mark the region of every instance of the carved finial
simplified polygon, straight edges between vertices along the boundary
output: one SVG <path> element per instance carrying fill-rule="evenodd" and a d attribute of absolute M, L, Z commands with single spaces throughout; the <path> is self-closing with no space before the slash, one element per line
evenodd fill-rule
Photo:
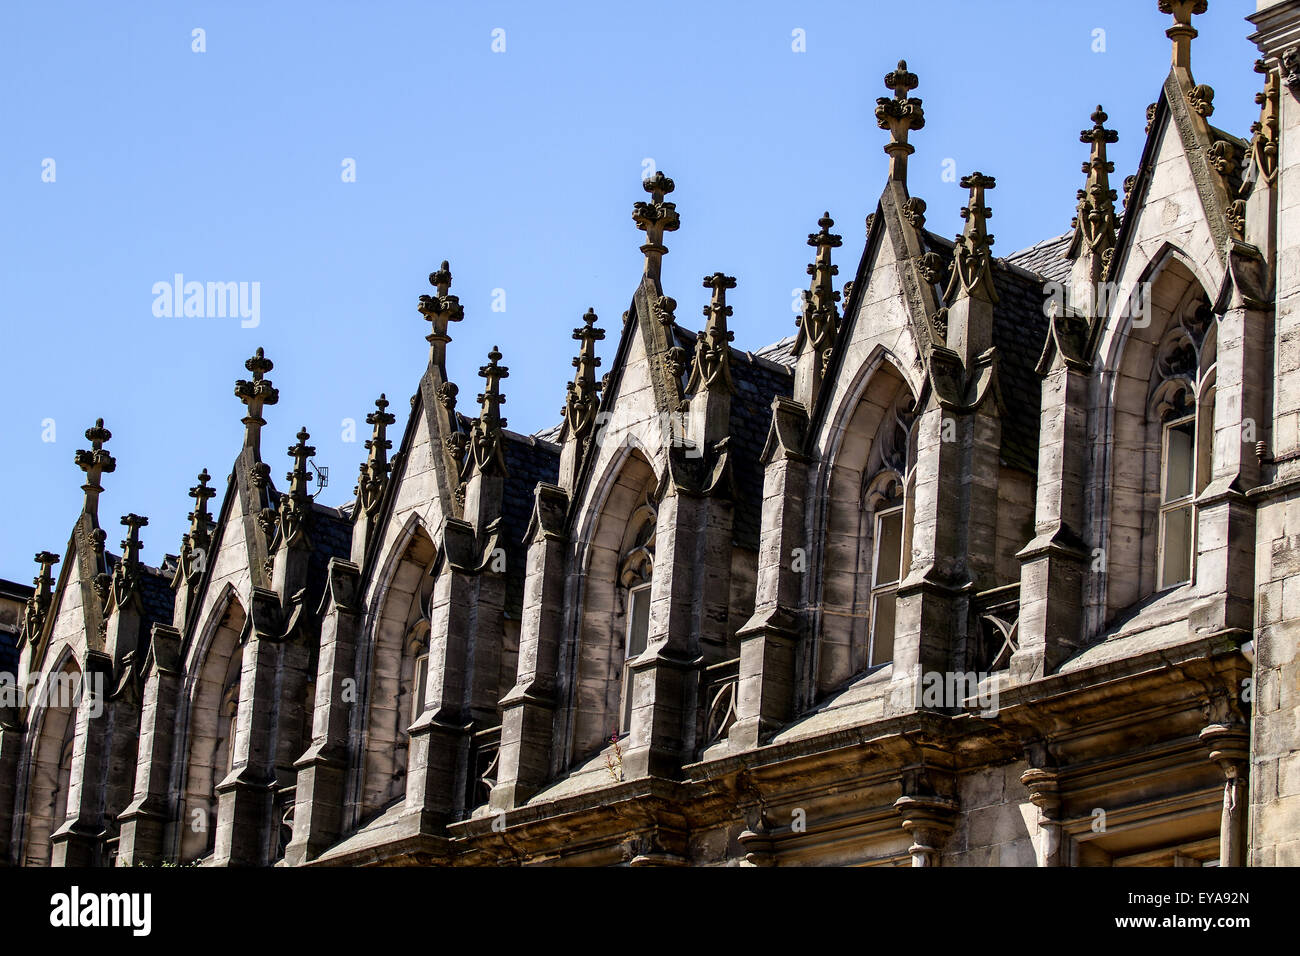
<path fill-rule="evenodd" d="M 81 487 L 85 495 L 83 509 L 84 513 L 89 514 L 97 525 L 98 498 L 103 489 L 100 483 L 101 474 L 114 472 L 116 465 L 115 459 L 103 446 L 113 435 L 104 425 L 104 419 L 98 418 L 95 425 L 85 431 L 85 438 L 91 442 L 91 450 L 78 450 L 75 454 L 75 462 L 86 475 L 86 483 Z"/>
<path fill-rule="evenodd" d="M 1280 76 L 1277 70 L 1270 68 L 1264 59 L 1255 62 L 1255 71 L 1265 76 L 1265 89 L 1255 95 L 1255 103 L 1261 107 L 1260 119 L 1251 126 L 1252 137 L 1251 146 L 1252 156 L 1264 179 L 1274 182 L 1278 166 Z"/>
<path fill-rule="evenodd" d="M 829 232 L 834 223 L 827 211 L 818 222 L 821 231 L 808 235 L 807 244 L 816 250 L 815 261 L 807 266 L 807 274 L 812 277 L 810 288 L 803 293 L 803 311 L 797 322 L 805 331 L 810 348 L 820 355 L 830 350 L 837 332 L 839 316 L 836 304 L 840 299 L 840 293 L 833 290 L 833 278 L 840 270 L 831 262 L 831 249 L 842 246 L 842 237 Z"/>
<path fill-rule="evenodd" d="M 595 355 L 595 343 L 604 339 L 606 332 L 595 327 L 598 316 L 590 307 L 582 317 L 584 325 L 574 330 L 572 337 L 580 343 L 579 354 L 571 361 L 575 371 L 573 380 L 568 384 L 566 402 L 561 411 L 571 437 L 580 440 L 589 432 L 595 420 L 599 402 L 598 393 L 602 386 L 596 379 L 595 371 L 601 364 L 600 358 Z"/>
<path fill-rule="evenodd" d="M 294 462 L 293 469 L 287 473 L 286 478 L 289 483 L 289 490 L 279 498 L 279 529 L 283 545 L 288 546 L 296 543 L 302 534 L 310 511 L 310 497 L 308 486 L 313 477 L 308 468 L 308 460 L 317 453 L 315 448 L 306 444 L 310 436 L 304 425 L 296 435 L 297 442 L 286 450 Z"/>
<path fill-rule="evenodd" d="M 710 305 L 704 307 L 703 312 L 707 319 L 705 328 L 697 337 L 691 375 L 685 391 L 692 393 L 719 385 L 729 390 L 734 390 L 730 373 L 730 344 L 735 334 L 728 329 L 727 319 L 733 314 L 733 308 L 726 303 L 726 291 L 736 287 L 738 281 L 733 277 L 717 272 L 703 278 L 703 286 L 712 290 Z"/>
<path fill-rule="evenodd" d="M 124 604 L 135 587 L 138 580 L 142 542 L 139 536 L 140 528 L 148 525 L 148 518 L 131 513 L 121 517 L 121 524 L 127 528 L 127 537 L 120 542 L 123 551 L 121 559 L 114 568 L 112 578 L 112 585 L 115 602 L 119 607 Z"/>
<path fill-rule="evenodd" d="M 890 131 L 891 141 L 883 148 L 890 158 L 889 179 L 906 185 L 907 159 L 915 150 L 908 142 L 908 132 L 923 129 L 925 120 L 921 99 L 907 96 L 919 85 L 918 76 L 908 71 L 906 60 L 899 60 L 896 70 L 887 74 L 884 79 L 885 86 L 893 92 L 893 97 L 878 98 L 875 113 L 879 128 Z"/>
<path fill-rule="evenodd" d="M 675 231 L 679 228 L 680 220 L 673 203 L 665 201 L 664 197 L 674 191 L 675 183 L 660 170 L 642 182 L 644 190 L 652 196 L 650 202 L 638 202 L 634 204 L 633 218 L 638 228 L 647 233 L 647 242 L 639 248 L 645 256 L 644 274 L 659 283 L 662 256 L 668 251 L 662 240 L 665 232 Z"/>
<path fill-rule="evenodd" d="M 194 508 L 188 515 L 190 527 L 187 533 L 183 535 L 181 553 L 173 582 L 188 581 L 193 582 L 205 571 L 214 523 L 208 511 L 207 503 L 217 492 L 207 484 L 212 479 L 205 467 L 197 476 L 199 484 L 190 488 L 188 495 L 195 500 Z"/>
<path fill-rule="evenodd" d="M 1077 192 L 1077 213 L 1072 222 L 1076 237 L 1072 252 L 1077 256 L 1083 252 L 1083 246 L 1095 259 L 1095 263 L 1100 264 L 1107 253 L 1115 244 L 1117 218 L 1114 203 L 1118 194 L 1110 187 L 1109 174 L 1114 172 L 1114 163 L 1107 159 L 1106 145 L 1118 142 L 1118 132 L 1104 128 L 1107 116 L 1100 104 L 1091 116 L 1094 126 L 1079 133 L 1081 142 L 1091 144 L 1090 159 L 1081 166 L 1087 177 L 1085 187 Z"/>
<path fill-rule="evenodd" d="M 443 260 L 439 269 L 429 275 L 429 281 L 436 291 L 436 296 L 420 295 L 418 309 L 427 321 L 431 322 L 431 331 L 425 338 L 430 344 L 430 362 L 441 368 L 445 366 L 446 346 L 451 340 L 448 331 L 449 323 L 463 321 L 464 311 L 457 296 L 449 294 L 452 278 L 448 261 Z"/>
<path fill-rule="evenodd" d="M 386 428 L 396 422 L 395 416 L 385 410 L 390 404 L 382 392 L 380 397 L 375 401 L 375 411 L 367 414 L 365 421 L 372 426 L 372 436 L 364 443 L 369 456 L 360 466 L 360 473 L 356 490 L 358 508 L 370 517 L 372 521 L 376 519 L 388 484 L 390 465 L 387 453 L 392 448 L 392 441 L 386 437 Z"/>
<path fill-rule="evenodd" d="M 1191 24 L 1191 16 L 1203 14 L 1207 11 L 1208 5 L 1207 0 L 1158 0 L 1159 9 L 1162 13 L 1171 14 L 1174 19 L 1174 25 L 1167 30 L 1166 34 L 1173 42 L 1172 65 L 1190 70 L 1190 41 L 1197 36 L 1198 32 Z"/>
<path fill-rule="evenodd" d="M 33 640 L 39 635 L 51 603 L 52 595 L 52 567 L 60 561 L 60 556 L 48 551 L 43 551 L 36 554 L 34 559 L 40 568 L 38 575 L 32 579 L 36 589 L 26 602 L 24 614 L 24 625 L 19 644 L 20 651 L 26 640 Z"/>
<path fill-rule="evenodd" d="M 245 447 L 253 448 L 254 456 L 260 459 L 260 430 L 266 423 L 262 416 L 263 406 L 274 405 L 278 402 L 278 390 L 274 388 L 271 381 L 263 377 L 274 368 L 273 363 L 265 357 L 263 349 L 259 347 L 252 358 L 245 362 L 245 368 L 253 374 L 252 381 L 237 380 L 235 387 L 235 394 L 247 407 L 247 415 L 241 420 L 245 427 Z"/>
<path fill-rule="evenodd" d="M 961 294 L 973 294 L 977 288 L 982 288 L 987 298 L 996 303 L 990 269 L 991 253 L 994 237 L 986 231 L 986 222 L 992 215 L 992 209 L 985 205 L 985 191 L 996 187 L 996 180 L 977 171 L 961 179 L 959 184 L 970 191 L 969 204 L 961 209 L 961 216 L 966 223 L 964 231 L 956 237 L 952 274 L 945 295 L 945 301 L 950 305 Z"/>
<path fill-rule="evenodd" d="M 484 391 L 476 397 L 480 405 L 480 414 L 473 424 L 470 439 L 470 453 L 466 463 L 467 470 L 475 469 L 484 474 L 505 474 L 505 467 L 501 433 L 507 424 L 507 419 L 500 415 L 500 407 L 506 400 L 500 391 L 500 380 L 509 376 L 509 368 L 499 364 L 502 355 L 495 344 L 488 355 L 489 364 L 481 367 L 478 373 L 485 381 Z"/>

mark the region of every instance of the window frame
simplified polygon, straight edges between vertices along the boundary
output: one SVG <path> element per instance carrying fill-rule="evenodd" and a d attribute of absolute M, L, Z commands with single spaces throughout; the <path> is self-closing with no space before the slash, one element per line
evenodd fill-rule
<path fill-rule="evenodd" d="M 1161 443 L 1157 532 L 1157 562 L 1156 593 L 1173 590 L 1191 583 L 1195 580 L 1196 560 L 1197 510 L 1195 505 L 1200 481 L 1200 443 L 1199 410 L 1194 404 L 1188 413 L 1161 422 Z M 1172 430 L 1190 425 L 1188 492 L 1173 500 L 1166 499 L 1170 473 L 1169 441 Z M 1166 583 L 1167 537 L 1167 521 L 1173 512 L 1185 512 L 1187 516 L 1187 575 L 1179 580 Z"/>
<path fill-rule="evenodd" d="M 648 580 L 627 588 L 626 611 L 626 622 L 624 632 L 624 648 L 625 654 L 622 670 L 619 713 L 619 736 L 625 735 L 631 731 L 631 706 L 633 701 L 631 663 L 644 652 L 648 645 L 649 627 L 649 608 L 651 584 Z M 637 619 L 636 610 L 643 600 L 645 604 L 645 614 L 646 632 L 641 649 L 633 652 L 634 641 L 633 632 Z"/>
<path fill-rule="evenodd" d="M 417 653 L 413 662 L 411 690 L 410 723 L 414 724 L 422 715 L 424 711 L 427 688 L 429 657 L 428 647 L 423 647 Z"/>
<path fill-rule="evenodd" d="M 892 662 L 894 645 L 897 634 L 896 609 L 896 595 L 902 580 L 906 538 L 906 501 L 899 501 L 876 508 L 872 514 L 872 540 L 870 604 L 867 650 L 867 669 L 871 670 Z M 897 533 L 898 567 L 892 579 L 882 583 L 880 579 L 880 568 L 883 522 L 889 519 L 897 519 Z M 895 601 L 893 632 L 890 636 L 890 653 L 888 660 L 877 660 L 877 644 L 878 602 L 883 597 L 893 597 Z"/>

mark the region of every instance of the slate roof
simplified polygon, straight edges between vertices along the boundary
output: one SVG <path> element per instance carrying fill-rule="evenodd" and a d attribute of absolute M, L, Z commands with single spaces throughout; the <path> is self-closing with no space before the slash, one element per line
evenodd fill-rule
<path fill-rule="evenodd" d="M 169 625 L 173 622 L 174 593 L 170 585 L 175 567 L 174 556 L 166 554 L 162 568 L 141 564 L 138 585 L 143 614 L 140 626 L 139 637 L 142 642 L 147 640 L 153 624 L 158 623 Z M 112 574 L 121 559 L 120 555 L 105 551 L 104 555 L 108 573 Z"/>
<path fill-rule="evenodd" d="M 18 656 L 16 649 L 17 635 L 4 628 L 0 628 L 0 674 L 13 675 L 17 674 Z"/>
<path fill-rule="evenodd" d="M 521 617 L 526 566 L 526 547 L 524 540 L 533 509 L 535 487 L 540 482 L 556 483 L 558 479 L 560 450 L 554 443 L 508 431 L 504 431 L 507 477 L 504 484 L 502 526 L 506 556 L 506 615 L 515 619 Z"/>
<path fill-rule="evenodd" d="M 1047 320 L 1043 307 L 1046 296 L 1044 283 L 1060 273 L 1060 263 L 1064 262 L 1068 273 L 1069 261 L 1059 258 L 1070 242 L 1068 234 L 1033 246 L 1005 259 L 994 258 L 994 287 L 999 299 L 993 314 L 993 341 L 998 353 L 998 380 L 1004 406 L 1000 456 L 1005 465 L 1033 474 L 1037 469 L 1041 398 L 1041 380 L 1035 370 L 1046 340 Z M 927 246 L 945 258 L 945 268 L 951 268 L 953 242 L 927 232 Z M 1030 262 L 1054 274 L 1029 270 L 1021 262 Z"/>
<path fill-rule="evenodd" d="M 1036 244 L 1008 255 L 1005 261 L 1050 280 L 1064 282 L 1068 277 L 1073 263 L 1065 257 L 1070 246 L 1073 233 L 1068 231 L 1062 235 L 1043 240 Z"/>
<path fill-rule="evenodd" d="M 18 659 L 16 648 L 18 632 L 0 625 L 0 674 L 16 674 Z M 16 602 L 25 602 L 32 595 L 34 588 L 6 580 L 0 580 L 0 596 Z M 21 611 L 19 616 L 21 621 Z"/>
<path fill-rule="evenodd" d="M 737 392 L 732 397 L 729 421 L 729 446 L 736 497 L 733 524 L 733 541 L 737 546 L 757 551 L 761 521 L 763 474 L 760 458 L 767 439 L 771 420 L 771 403 L 777 395 L 789 397 L 793 392 L 792 350 L 794 337 L 789 337 L 753 353 L 731 349 L 731 375 Z M 696 334 L 674 324 L 674 339 L 688 353 L 683 385 L 693 356 Z M 779 362 L 768 355 L 783 359 Z"/>
<path fill-rule="evenodd" d="M 309 531 L 312 548 L 308 566 L 308 608 L 314 611 L 318 606 L 325 587 L 327 568 L 330 559 L 336 557 L 350 559 L 352 528 L 352 520 L 339 509 L 313 502 L 312 522 Z"/>

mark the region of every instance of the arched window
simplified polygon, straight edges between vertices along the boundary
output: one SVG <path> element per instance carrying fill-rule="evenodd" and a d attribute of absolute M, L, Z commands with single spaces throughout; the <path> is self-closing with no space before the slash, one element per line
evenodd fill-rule
<path fill-rule="evenodd" d="M 851 412 L 846 412 L 842 436 L 833 454 L 826 492 L 826 522 L 819 573 L 820 609 L 815 693 L 826 694 L 862 673 L 876 670 L 893 662 L 896 633 L 896 593 L 910 566 L 913 515 L 916 417 L 913 394 L 894 365 L 883 361 L 871 374 Z"/>
<path fill-rule="evenodd" d="M 49 674 L 37 695 L 36 705 L 41 709 L 35 725 L 39 728 L 33 745 L 25 823 L 26 829 L 22 863 L 27 866 L 49 866 L 52 854 L 51 836 L 67 819 L 72 763 L 79 709 L 82 698 L 82 671 L 70 652 L 60 669 Z"/>
<path fill-rule="evenodd" d="M 879 475 L 864 499 L 864 511 L 870 523 L 871 575 L 870 580 L 868 670 L 892 662 L 895 632 L 895 616 L 897 589 L 903 573 L 905 506 L 902 482 L 897 473 L 887 472 Z"/>
<path fill-rule="evenodd" d="M 600 503 L 584 523 L 580 538 L 583 585 L 573 641 L 572 709 L 569 715 L 569 759 L 578 762 L 588 761 L 610 745 L 611 735 L 622 735 L 629 729 L 633 702 L 631 666 L 648 648 L 650 624 L 650 586 L 653 574 L 659 478 L 642 451 L 630 448 L 607 465 L 605 475 L 599 482 Z"/>
<path fill-rule="evenodd" d="M 629 519 L 624 553 L 620 565 L 620 583 L 623 593 L 626 626 L 619 733 L 627 733 L 631 725 L 632 694 L 631 663 L 647 649 L 650 614 L 651 581 L 653 573 L 657 512 L 653 498 L 647 493 L 645 500 L 640 504 Z"/>
<path fill-rule="evenodd" d="M 406 540 L 397 544 L 397 556 L 384 589 L 382 602 L 369 629 L 369 660 L 363 660 L 365 700 L 356 726 L 364 728 L 364 741 L 358 757 L 359 774 L 354 824 L 363 824 L 405 796 L 409 763 L 409 728 L 422 715 L 427 691 L 431 625 L 430 608 L 435 582 L 436 548 L 422 525 L 413 525 Z"/>
<path fill-rule="evenodd" d="M 410 719 L 413 724 L 420 716 L 424 710 L 428 679 L 429 652 L 428 639 L 428 628 L 426 624 L 414 634 L 410 649 L 413 659 L 413 672 L 410 683 Z"/>
<path fill-rule="evenodd" d="M 247 617 L 237 599 L 232 596 L 224 608 L 213 613 L 221 614 L 206 647 L 198 649 L 201 657 L 188 666 L 195 676 L 189 692 L 186 740 L 185 788 L 178 818 L 179 862 L 189 863 L 207 856 L 214 849 L 218 805 L 217 786 L 232 770 L 242 664 L 241 640 L 247 625 Z"/>
<path fill-rule="evenodd" d="M 233 771 L 236 750 L 235 741 L 238 725 L 237 719 L 240 689 L 240 676 L 237 672 L 229 681 L 223 691 L 219 723 L 220 730 L 218 735 L 224 756 L 220 757 L 217 764 L 221 771 L 221 778 Z"/>
<path fill-rule="evenodd" d="M 1176 315 L 1177 320 L 1161 339 L 1155 360 L 1149 418 L 1159 430 L 1157 437 L 1159 452 L 1158 510 L 1156 522 L 1157 570 L 1155 591 L 1163 591 L 1186 584 L 1194 579 L 1196 544 L 1196 497 L 1208 483 L 1211 464 L 1214 399 L 1213 336 L 1208 334 L 1215 318 L 1203 293 L 1191 298 Z"/>

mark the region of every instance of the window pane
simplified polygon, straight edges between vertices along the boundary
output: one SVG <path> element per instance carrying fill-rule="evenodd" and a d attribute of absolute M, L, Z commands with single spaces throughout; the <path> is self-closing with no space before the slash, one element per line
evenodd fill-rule
<path fill-rule="evenodd" d="M 411 710 L 411 718 L 413 722 L 423 713 L 425 697 L 427 688 L 428 666 L 428 655 L 416 659 L 413 684 Z"/>
<path fill-rule="evenodd" d="M 898 509 L 878 515 L 875 541 L 876 557 L 875 578 L 872 587 L 878 587 L 898 581 L 900 572 L 902 531 L 902 510 Z"/>
<path fill-rule="evenodd" d="M 872 620 L 872 642 L 870 666 L 878 666 L 892 661 L 895 626 L 896 593 L 891 591 L 876 595 L 874 600 Z"/>
<path fill-rule="evenodd" d="M 648 585 L 633 589 L 629 595 L 629 621 L 627 647 L 627 658 L 636 657 L 646 649 L 648 633 L 650 598 L 650 589 Z"/>
<path fill-rule="evenodd" d="M 1169 426 L 1166 434 L 1165 490 L 1164 501 L 1169 502 L 1192 494 L 1193 473 L 1194 421 L 1188 420 L 1180 424 Z"/>
<path fill-rule="evenodd" d="M 623 699 L 620 727 L 620 732 L 627 733 L 630 729 L 631 714 L 633 699 L 632 672 L 630 667 L 625 664 L 623 672 L 622 701 Z"/>
<path fill-rule="evenodd" d="M 1192 528 L 1192 507 L 1186 506 L 1181 508 L 1172 509 L 1164 513 L 1163 558 L 1161 588 L 1190 581 Z"/>

